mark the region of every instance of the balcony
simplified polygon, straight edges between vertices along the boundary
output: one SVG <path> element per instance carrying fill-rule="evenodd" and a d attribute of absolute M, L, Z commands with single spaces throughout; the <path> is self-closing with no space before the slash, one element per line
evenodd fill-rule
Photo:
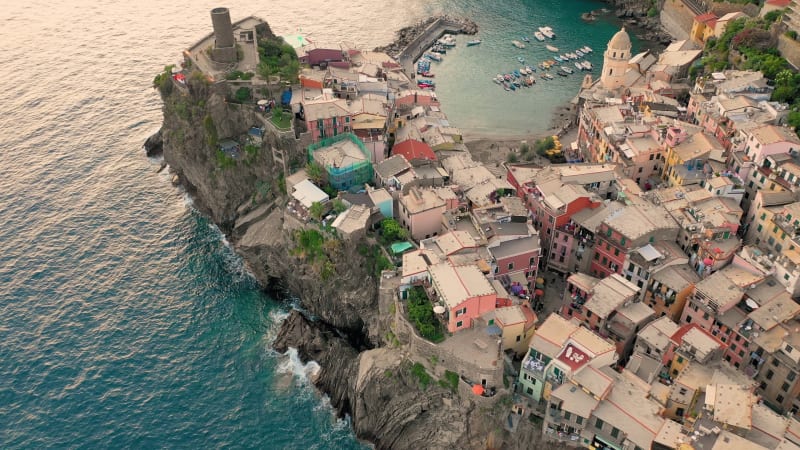
<path fill-rule="evenodd" d="M 522 365 L 522 369 L 538 377 L 538 378 L 542 378 L 546 367 L 547 362 L 534 358 L 528 357 L 523 361 Z"/>
<path fill-rule="evenodd" d="M 784 232 L 788 235 L 793 238 L 800 236 L 800 226 L 795 226 L 793 222 L 786 219 L 786 217 L 782 214 L 776 214 L 773 218 L 773 222 Z"/>

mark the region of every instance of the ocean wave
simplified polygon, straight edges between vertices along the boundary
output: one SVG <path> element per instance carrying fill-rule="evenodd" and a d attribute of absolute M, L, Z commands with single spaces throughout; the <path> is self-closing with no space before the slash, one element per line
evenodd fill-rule
<path fill-rule="evenodd" d="M 290 347 L 284 355 L 286 358 L 276 367 L 278 373 L 289 374 L 293 376 L 297 382 L 297 386 L 307 386 L 311 385 L 313 381 L 319 374 L 321 367 L 317 362 L 312 360 L 306 363 L 302 363 L 297 348 Z"/>

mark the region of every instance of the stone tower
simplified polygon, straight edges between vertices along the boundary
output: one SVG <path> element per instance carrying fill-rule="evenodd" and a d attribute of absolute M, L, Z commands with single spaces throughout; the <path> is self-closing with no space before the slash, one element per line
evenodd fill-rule
<path fill-rule="evenodd" d="M 628 61 L 631 57 L 631 40 L 624 27 L 612 37 L 608 44 L 607 49 L 604 54 L 604 60 L 602 69 L 601 82 L 603 87 L 610 90 L 613 90 L 623 85 L 625 74 L 628 67 Z"/>
<path fill-rule="evenodd" d="M 237 54 L 229 11 L 227 8 L 221 7 L 211 9 L 211 15 L 214 32 L 215 42 L 211 54 L 211 59 L 220 63 L 234 63 L 237 59 Z"/>

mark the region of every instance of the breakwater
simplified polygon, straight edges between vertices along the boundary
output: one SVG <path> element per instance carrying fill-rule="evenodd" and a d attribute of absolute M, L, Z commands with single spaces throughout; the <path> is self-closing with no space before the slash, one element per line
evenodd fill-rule
<path fill-rule="evenodd" d="M 438 39 L 446 33 L 455 34 L 466 34 L 473 35 L 478 32 L 478 25 L 470 19 L 458 19 L 445 16 L 429 18 L 414 25 L 403 28 L 397 32 L 395 41 L 385 46 L 379 47 L 374 50 L 384 52 L 395 58 L 401 65 L 409 76 L 413 77 L 415 72 L 413 66 L 414 62 Z"/>

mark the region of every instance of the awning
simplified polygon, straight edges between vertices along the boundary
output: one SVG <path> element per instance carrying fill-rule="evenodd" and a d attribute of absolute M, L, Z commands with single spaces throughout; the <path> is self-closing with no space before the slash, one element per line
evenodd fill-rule
<path fill-rule="evenodd" d="M 479 384 L 476 384 L 472 386 L 472 390 L 475 394 L 480 396 L 483 395 L 483 394 L 485 390 L 483 386 Z"/>
<path fill-rule="evenodd" d="M 502 330 L 496 325 L 490 325 L 486 327 L 486 331 L 488 335 L 493 336 L 498 336 L 502 334 Z"/>

